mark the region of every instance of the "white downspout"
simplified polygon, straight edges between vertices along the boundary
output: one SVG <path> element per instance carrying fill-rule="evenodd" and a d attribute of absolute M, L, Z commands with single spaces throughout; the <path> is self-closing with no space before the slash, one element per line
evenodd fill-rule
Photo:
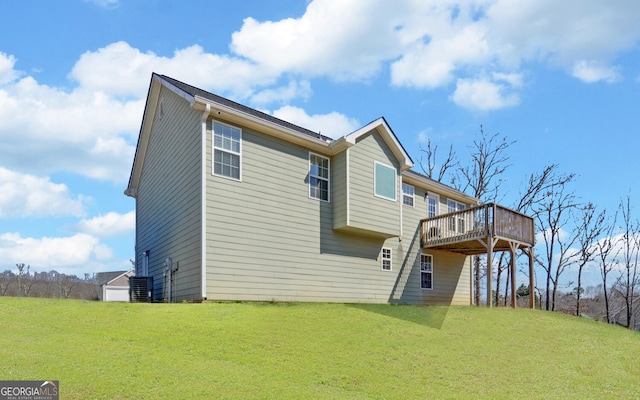
<path fill-rule="evenodd" d="M 206 229 L 207 225 L 206 220 L 207 178 L 208 174 L 207 167 L 207 121 L 211 111 L 211 107 L 209 103 L 207 103 L 201 118 L 201 203 L 201 296 L 202 300 L 206 300 L 207 295 L 206 284 L 207 262 Z"/>

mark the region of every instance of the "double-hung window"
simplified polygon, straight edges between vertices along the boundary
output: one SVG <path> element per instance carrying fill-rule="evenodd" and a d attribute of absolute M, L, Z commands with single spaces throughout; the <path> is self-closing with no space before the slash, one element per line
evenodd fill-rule
<path fill-rule="evenodd" d="M 329 201 L 329 188 L 330 166 L 330 160 L 327 158 L 314 153 L 309 153 L 309 197 L 325 201 Z"/>
<path fill-rule="evenodd" d="M 414 206 L 414 201 L 415 191 L 414 186 L 403 183 L 402 185 L 403 197 L 403 204 L 412 207 Z"/>
<path fill-rule="evenodd" d="M 388 248 L 384 247 L 386 248 L 382 248 L 381 255 L 381 269 L 387 271 L 391 271 L 392 269 L 392 248 Z"/>
<path fill-rule="evenodd" d="M 242 133 L 241 129 L 215 121 L 213 121 L 213 174 L 237 180 L 241 180 L 241 141 Z"/>
<path fill-rule="evenodd" d="M 420 259 L 420 285 L 421 289 L 433 289 L 433 256 L 426 254 L 421 254 Z"/>

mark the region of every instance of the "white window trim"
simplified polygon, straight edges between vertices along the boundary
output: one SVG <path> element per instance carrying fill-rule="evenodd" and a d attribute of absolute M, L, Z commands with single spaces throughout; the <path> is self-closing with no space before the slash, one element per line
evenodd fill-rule
<path fill-rule="evenodd" d="M 308 159 L 308 170 L 309 174 L 308 191 L 308 195 L 310 199 L 312 199 L 326 202 L 330 202 L 331 196 L 331 184 L 330 180 L 331 172 L 331 162 L 330 158 L 320 154 L 312 152 L 309 152 Z M 322 177 L 311 174 L 311 161 L 312 155 L 327 160 L 328 174 L 327 178 Z M 320 198 L 311 196 L 311 177 L 321 180 L 325 180 L 327 183 L 327 200 Z"/>
<path fill-rule="evenodd" d="M 373 176 L 374 184 L 374 196 L 380 198 L 396 202 L 398 197 L 397 194 L 397 184 L 398 178 L 397 169 L 391 165 L 386 164 L 378 161 L 374 161 L 374 172 Z M 380 165 L 393 170 L 394 172 L 394 198 L 392 198 L 377 194 L 377 188 L 376 169 L 376 165 Z"/>
<path fill-rule="evenodd" d="M 434 281 L 435 283 L 434 276 L 434 259 L 433 255 L 425 253 L 421 253 L 420 256 L 420 274 L 419 285 L 421 290 L 434 290 Z M 427 256 L 431 258 L 431 271 L 429 272 L 423 272 L 422 267 L 422 258 L 423 256 Z M 422 287 L 422 274 L 424 273 L 430 273 L 431 275 L 431 286 L 430 288 L 426 288 Z"/>
<path fill-rule="evenodd" d="M 413 207 L 411 208 L 415 207 L 415 187 L 406 183 L 402 182 L 402 202 L 404 206 Z M 405 186 L 412 188 L 412 194 L 406 194 L 404 190 Z M 409 198 L 411 199 L 411 203 L 410 205 L 405 203 L 405 197 Z"/>
<path fill-rule="evenodd" d="M 393 253 L 392 248 L 387 247 L 383 247 L 381 250 L 380 254 L 381 264 L 381 270 L 384 271 L 392 271 L 393 269 Z M 384 267 L 385 261 L 389 261 L 389 267 L 388 269 Z M 388 257 L 385 257 L 385 250 L 388 250 Z"/>
<path fill-rule="evenodd" d="M 460 234 L 463 234 L 468 228 L 465 223 L 464 216 L 458 216 L 453 218 L 454 227 L 453 232 Z M 447 213 L 461 211 L 467 208 L 466 204 L 451 199 L 447 199 Z M 451 231 L 451 227 L 449 224 L 449 228 Z M 451 224 L 451 221 L 448 222 Z"/>
<path fill-rule="evenodd" d="M 211 171 L 212 175 L 223 178 L 228 179 L 235 181 L 242 181 L 242 175 L 243 171 L 242 164 L 242 155 L 243 139 L 242 141 L 243 133 L 242 128 L 232 125 L 216 120 L 212 120 L 211 125 L 212 154 L 211 161 Z M 239 152 L 236 152 L 216 146 L 215 143 L 215 135 L 214 124 L 217 123 L 223 125 L 236 129 L 240 130 L 239 145 Z M 231 154 L 239 156 L 239 178 L 236 178 L 220 174 L 215 174 L 215 151 L 217 150 Z"/>

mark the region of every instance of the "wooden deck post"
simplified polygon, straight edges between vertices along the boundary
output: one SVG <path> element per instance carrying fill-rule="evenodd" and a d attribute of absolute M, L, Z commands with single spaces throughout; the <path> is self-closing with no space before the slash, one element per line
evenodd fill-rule
<path fill-rule="evenodd" d="M 494 243 L 493 239 L 490 235 L 487 239 L 487 298 L 487 307 L 491 308 L 492 306 L 492 265 L 493 243 Z"/>
<path fill-rule="evenodd" d="M 534 252 L 533 247 L 530 247 L 528 252 L 529 260 L 529 274 L 530 280 L 529 284 L 530 302 L 530 308 L 533 309 L 535 308 L 535 302 L 534 269 Z"/>
<path fill-rule="evenodd" d="M 517 244 L 512 242 L 510 244 L 511 261 L 510 259 L 511 282 L 511 308 L 517 308 L 516 299 L 516 256 Z"/>

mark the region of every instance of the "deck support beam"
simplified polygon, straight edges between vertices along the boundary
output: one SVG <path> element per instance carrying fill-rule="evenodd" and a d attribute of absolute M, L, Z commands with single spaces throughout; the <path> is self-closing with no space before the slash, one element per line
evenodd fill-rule
<path fill-rule="evenodd" d="M 533 247 L 530 247 L 526 253 L 529 258 L 529 282 L 530 308 L 533 309 L 535 308 L 535 283 L 534 260 L 534 254 Z"/>
<path fill-rule="evenodd" d="M 515 242 L 510 242 L 510 256 L 511 254 L 510 263 L 511 285 L 511 308 L 517 308 L 516 299 L 516 252 L 519 245 Z"/>

